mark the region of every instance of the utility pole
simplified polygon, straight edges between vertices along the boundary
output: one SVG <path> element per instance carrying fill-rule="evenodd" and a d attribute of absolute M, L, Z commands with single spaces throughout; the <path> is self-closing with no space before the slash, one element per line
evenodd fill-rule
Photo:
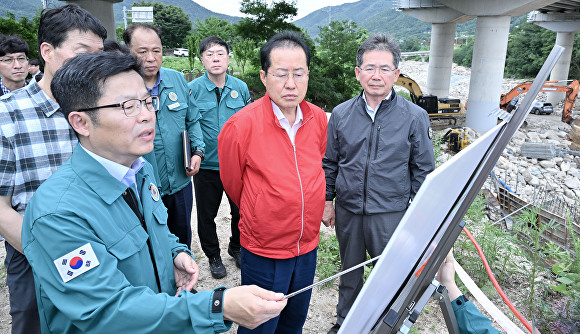
<path fill-rule="evenodd" d="M 47 1 L 49 0 L 42 0 L 43 9 L 46 9 L 47 7 Z"/>

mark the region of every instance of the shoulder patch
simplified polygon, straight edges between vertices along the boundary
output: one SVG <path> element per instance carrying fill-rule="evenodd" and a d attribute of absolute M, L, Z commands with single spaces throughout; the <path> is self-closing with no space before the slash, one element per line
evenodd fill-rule
<path fill-rule="evenodd" d="M 84 245 L 61 257 L 53 261 L 61 277 L 65 283 L 99 265 L 99 262 L 94 252 L 90 243 Z"/>

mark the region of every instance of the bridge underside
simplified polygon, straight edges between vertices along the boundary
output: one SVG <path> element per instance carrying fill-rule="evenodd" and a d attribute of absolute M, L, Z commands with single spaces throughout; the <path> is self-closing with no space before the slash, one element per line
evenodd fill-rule
<path fill-rule="evenodd" d="M 395 6 L 400 10 L 423 21 L 432 23 L 432 33 L 427 92 L 440 97 L 448 96 L 449 90 L 455 31 L 456 24 L 477 17 L 475 41 L 473 54 L 469 96 L 469 109 L 467 113 L 466 125 L 480 131 L 487 131 L 497 124 L 495 117 L 490 115 L 490 111 L 498 108 L 501 91 L 507 48 L 510 20 L 512 16 L 520 16 L 536 10 L 542 15 L 543 22 L 533 21 L 540 25 L 558 32 L 557 44 L 566 47 L 566 51 L 552 73 L 551 79 L 558 80 L 567 79 L 570 63 L 574 33 L 580 30 L 580 0 L 515 0 L 511 1 L 497 0 L 397 0 Z"/>

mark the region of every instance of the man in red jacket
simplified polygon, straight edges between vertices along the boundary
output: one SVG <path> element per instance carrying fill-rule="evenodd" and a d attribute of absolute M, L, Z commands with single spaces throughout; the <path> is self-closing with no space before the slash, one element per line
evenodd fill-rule
<path fill-rule="evenodd" d="M 260 50 L 261 70 L 260 75 L 267 92 L 265 96 L 236 113 L 225 123 L 218 138 L 218 152 L 220 163 L 220 175 L 225 191 L 240 209 L 241 259 L 242 285 L 252 284 L 286 294 L 296 291 L 312 283 L 315 274 L 317 245 L 325 198 L 325 180 L 321 162 L 326 149 L 326 115 L 321 109 L 304 100 L 308 85 L 310 52 L 300 35 L 294 32 L 285 31 L 271 38 Z M 270 320 L 253 331 L 240 327 L 238 333 L 301 333 L 307 315 L 311 292 L 305 292 L 289 299 L 287 306 L 278 318 Z"/>

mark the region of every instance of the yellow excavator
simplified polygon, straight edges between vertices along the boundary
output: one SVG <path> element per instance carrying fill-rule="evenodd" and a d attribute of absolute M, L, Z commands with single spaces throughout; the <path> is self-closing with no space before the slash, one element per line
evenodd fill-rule
<path fill-rule="evenodd" d="M 405 74 L 401 73 L 395 84 L 396 85 L 403 87 L 409 91 L 412 102 L 426 110 L 431 119 L 448 119 L 456 122 L 455 116 L 464 114 L 464 108 L 459 99 L 451 98 L 438 98 L 437 96 L 429 95 L 423 95 L 423 94 L 418 84 L 411 78 Z"/>

